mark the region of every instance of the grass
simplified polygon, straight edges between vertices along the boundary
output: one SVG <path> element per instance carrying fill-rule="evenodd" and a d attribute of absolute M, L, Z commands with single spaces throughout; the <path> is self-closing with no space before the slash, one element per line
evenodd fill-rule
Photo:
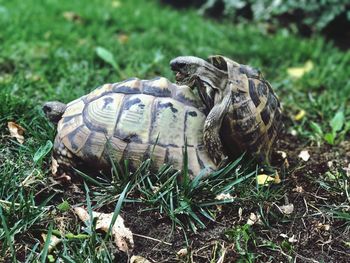
<path fill-rule="evenodd" d="M 103 83 L 116 82 L 129 77 L 149 78 L 159 75 L 174 79 L 168 65 L 171 59 L 179 55 L 196 55 L 204 58 L 212 54 L 223 54 L 241 63 L 260 68 L 275 89 L 283 104 L 288 121 L 286 127 L 289 132 L 293 131 L 303 145 L 322 145 L 331 151 L 337 151 L 338 147 L 347 140 L 350 127 L 350 111 L 349 104 L 350 84 L 349 76 L 350 52 L 341 52 L 318 35 L 306 40 L 282 30 L 271 36 L 255 25 L 222 23 L 204 19 L 193 10 L 178 12 L 156 2 L 143 0 L 119 1 L 39 1 L 0 0 L 0 168 L 1 172 L 0 189 L 0 258 L 30 262 L 37 260 L 44 262 L 49 256 L 72 262 L 81 262 L 89 258 L 109 261 L 115 256 L 109 241 L 105 241 L 103 235 L 94 231 L 80 239 L 81 227 L 68 210 L 61 210 L 59 205 L 66 201 L 68 205 L 87 204 L 84 192 L 73 196 L 65 194 L 65 190 L 51 182 L 49 169 L 50 155 L 55 129 L 44 117 L 40 107 L 46 100 L 58 100 L 68 102 L 94 89 Z M 144 210 L 154 211 L 170 219 L 176 230 L 180 226 L 186 234 L 188 225 L 192 230 L 210 225 L 210 219 L 220 219 L 215 196 L 225 189 L 235 196 L 234 203 L 238 206 L 248 204 L 248 210 L 259 211 L 266 228 L 270 229 L 282 219 L 267 206 L 272 202 L 280 202 L 288 186 L 288 177 L 293 176 L 292 168 L 285 175 L 286 183 L 278 187 L 264 188 L 256 186 L 252 178 L 245 178 L 236 167 L 229 168 L 236 173 L 218 172 L 210 179 L 183 185 L 176 180 L 177 175 L 171 174 L 164 170 L 155 175 L 154 180 L 147 178 L 147 161 L 131 179 L 129 174 L 115 174 L 114 180 L 98 181 L 91 191 L 91 204 L 94 209 L 108 210 L 115 203 L 128 181 L 132 181 L 130 195 L 125 199 L 126 204 L 142 204 Z M 339 170 L 331 180 L 324 172 L 315 182 L 325 194 L 330 193 L 335 199 L 323 205 L 322 210 L 349 226 L 349 179 L 343 170 Z M 255 235 L 249 236 L 250 231 L 260 231 L 243 226 L 234 226 L 228 241 L 242 237 L 237 254 L 248 260 L 253 260 L 251 253 L 258 253 L 258 246 L 268 246 Z M 58 230 L 64 238 L 61 246 L 53 254 L 48 253 L 47 246 L 40 237 L 41 233 L 54 234 Z M 25 128 L 25 142 L 22 146 L 9 136 L 6 121 L 15 121 Z M 288 74 L 287 70 L 292 67 L 301 67 L 309 60 L 313 62 L 313 69 L 297 80 Z M 286 253 L 289 242 L 270 246 Z M 226 248 L 213 248 L 213 260 L 221 255 Z M 295 117 L 303 109 L 306 116 L 296 121 Z M 340 156 L 338 162 L 344 161 L 346 157 Z"/>

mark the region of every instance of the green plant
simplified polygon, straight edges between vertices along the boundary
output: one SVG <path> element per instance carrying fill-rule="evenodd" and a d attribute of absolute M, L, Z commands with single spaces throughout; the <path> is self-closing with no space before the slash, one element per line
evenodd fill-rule
<path fill-rule="evenodd" d="M 250 225 L 246 224 L 245 225 L 236 227 L 231 229 L 227 229 L 225 232 L 225 236 L 227 237 L 229 241 L 234 242 L 236 250 L 239 255 L 241 255 L 239 262 L 255 262 L 255 257 L 254 253 L 250 252 L 251 251 L 249 246 L 252 244 L 255 246 L 255 239 L 256 239 Z"/>
<path fill-rule="evenodd" d="M 333 145 L 342 141 L 343 141 L 347 133 L 349 132 L 350 128 L 350 121 L 346 122 L 345 118 L 345 114 L 343 109 L 340 109 L 329 122 L 328 125 L 330 132 L 325 133 L 320 125 L 315 122 L 311 121 L 310 124 L 311 132 L 312 130 L 317 141 L 318 140 L 324 140 L 328 143 L 332 145 Z"/>
<path fill-rule="evenodd" d="M 312 31 L 320 31 L 328 25 L 337 17 L 345 13 L 348 22 L 350 22 L 349 2 L 346 0 L 327 0 L 323 1 L 313 0 L 310 1 L 298 0 L 276 1 L 272 0 L 207 0 L 205 4 L 202 5 L 201 10 L 203 13 L 219 4 L 223 4 L 223 14 L 234 19 L 247 17 L 247 10 L 251 11 L 253 21 L 275 23 L 280 20 L 285 23 L 289 18 L 291 23 L 307 25 Z"/>

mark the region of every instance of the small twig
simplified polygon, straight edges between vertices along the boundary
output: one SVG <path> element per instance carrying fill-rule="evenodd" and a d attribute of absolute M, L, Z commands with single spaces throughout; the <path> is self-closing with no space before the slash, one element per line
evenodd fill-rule
<path fill-rule="evenodd" d="M 308 214 L 308 205 L 304 197 L 303 198 L 303 199 L 305 206 L 306 211 L 305 212 L 303 215 L 303 217 Z"/>
<path fill-rule="evenodd" d="M 306 193 L 318 199 L 325 200 L 326 200 L 327 202 L 328 198 L 322 197 L 312 193 Z"/>
<path fill-rule="evenodd" d="M 218 260 L 217 259 L 217 263 L 223 263 L 224 261 L 224 260 L 226 253 L 227 250 L 224 246 L 224 242 L 222 245 L 221 253 L 222 253 Z"/>
<path fill-rule="evenodd" d="M 171 246 L 172 246 L 172 243 L 170 243 L 157 239 L 147 236 L 141 235 L 142 234 L 137 234 L 133 233 L 133 235 L 139 237 L 147 239 L 161 243 Z"/>
<path fill-rule="evenodd" d="M 323 212 L 315 206 L 310 204 L 309 204 L 311 207 L 319 212 L 323 219 L 323 221 L 325 221 L 325 217 L 324 212 Z"/>
<path fill-rule="evenodd" d="M 350 197 L 348 189 L 348 183 L 347 182 L 349 181 L 345 180 L 344 183 L 344 188 L 347 198 L 347 199 L 350 204 Z M 350 168 L 350 163 L 349 166 Z"/>
<path fill-rule="evenodd" d="M 319 261 L 309 258 L 307 258 L 295 252 L 294 251 L 295 257 L 295 259 L 299 257 L 300 258 L 305 261 L 307 261 L 315 263 L 319 263 Z"/>

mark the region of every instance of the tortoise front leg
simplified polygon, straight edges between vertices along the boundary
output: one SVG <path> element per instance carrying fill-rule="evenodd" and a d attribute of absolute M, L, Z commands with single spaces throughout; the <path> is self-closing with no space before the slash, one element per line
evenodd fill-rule
<path fill-rule="evenodd" d="M 225 156 L 221 139 L 219 134 L 222 127 L 222 123 L 225 115 L 228 111 L 231 101 L 231 96 L 227 95 L 222 101 L 222 102 L 214 106 L 208 115 L 205 122 L 203 135 L 204 143 L 207 149 L 209 154 L 213 160 L 216 165 L 223 165 L 227 161 L 227 157 Z"/>

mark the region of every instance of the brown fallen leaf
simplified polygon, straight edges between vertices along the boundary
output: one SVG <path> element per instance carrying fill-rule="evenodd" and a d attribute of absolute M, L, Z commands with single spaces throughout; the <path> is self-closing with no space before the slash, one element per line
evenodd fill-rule
<path fill-rule="evenodd" d="M 133 255 L 130 259 L 130 263 L 151 263 L 150 261 L 145 258 L 141 256 L 137 256 Z"/>
<path fill-rule="evenodd" d="M 292 204 L 287 204 L 289 205 L 278 206 L 278 207 L 283 214 L 288 215 L 292 214 L 294 210 L 294 205 Z"/>
<path fill-rule="evenodd" d="M 25 143 L 24 142 L 24 136 L 25 129 L 21 126 L 14 122 L 11 121 L 7 123 L 9 131 L 10 131 L 10 136 L 14 138 L 21 144 Z"/>
<path fill-rule="evenodd" d="M 250 225 L 259 224 L 261 223 L 260 216 L 259 214 L 257 215 L 253 213 L 251 213 L 248 219 L 246 224 Z"/>
<path fill-rule="evenodd" d="M 111 234 L 114 238 L 114 240 L 119 250 L 124 252 L 128 252 L 132 250 L 134 246 L 133 235 L 129 228 L 125 227 L 123 218 L 119 214 L 112 229 Z M 107 213 L 109 214 L 96 212 L 93 211 L 92 214 L 94 218 L 97 218 L 96 229 L 100 229 L 107 232 L 112 221 L 113 213 Z M 74 211 L 83 222 L 90 220 L 89 214 L 85 209 L 80 207 L 75 207 Z"/>
<path fill-rule="evenodd" d="M 61 243 L 62 240 L 54 235 L 51 235 L 49 243 L 48 252 L 50 252 L 60 243 Z M 47 234 L 42 233 L 41 236 L 43 239 L 44 243 L 46 242 L 47 238 Z"/>
<path fill-rule="evenodd" d="M 222 193 L 218 194 L 215 198 L 217 200 L 231 200 L 235 198 L 229 193 Z"/>
<path fill-rule="evenodd" d="M 303 187 L 301 186 L 297 186 L 293 189 L 291 190 L 294 192 L 303 193 L 304 191 Z"/>

